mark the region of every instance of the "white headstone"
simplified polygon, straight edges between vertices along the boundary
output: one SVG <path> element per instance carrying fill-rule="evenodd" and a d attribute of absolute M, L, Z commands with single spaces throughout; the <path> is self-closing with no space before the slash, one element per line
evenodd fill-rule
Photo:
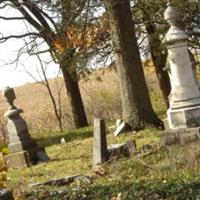
<path fill-rule="evenodd" d="M 176 26 L 176 20 L 177 16 L 176 11 L 168 2 L 168 6 L 165 12 L 164 16 L 170 25 L 170 28 L 165 37 L 163 41 L 167 47 L 168 51 L 168 62 L 170 67 L 169 72 L 170 76 L 171 88 L 172 88 L 170 98 L 169 100 L 170 106 L 169 110 L 167 111 L 168 117 L 169 126 L 171 129 L 186 128 L 191 127 L 200 126 L 200 94 L 199 87 L 193 72 L 192 65 L 189 54 L 188 50 L 187 41 L 188 38 L 186 34 Z"/>

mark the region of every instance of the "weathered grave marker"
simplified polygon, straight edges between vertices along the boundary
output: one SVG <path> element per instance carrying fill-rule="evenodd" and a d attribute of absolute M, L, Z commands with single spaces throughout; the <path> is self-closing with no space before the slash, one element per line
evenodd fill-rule
<path fill-rule="evenodd" d="M 27 125 L 25 121 L 20 115 L 23 111 L 15 106 L 14 105 L 14 101 L 16 98 L 13 88 L 8 87 L 4 90 L 3 94 L 7 100 L 8 104 L 9 102 L 9 107 L 8 111 L 4 115 L 7 119 L 7 127 L 9 142 L 8 146 L 10 151 L 10 154 L 6 156 L 5 157 L 8 166 L 15 168 L 21 168 L 29 166 L 32 164 L 36 164 L 38 162 L 48 161 L 48 157 L 45 152 L 44 148 L 42 148 L 38 147 L 36 142 L 32 139 L 29 133 Z"/>
<path fill-rule="evenodd" d="M 114 136 L 117 136 L 122 133 L 126 132 L 127 124 L 124 122 L 122 122 L 122 123 L 118 125 L 114 133 Z"/>
<path fill-rule="evenodd" d="M 98 164 L 100 164 L 107 161 L 108 159 L 108 154 L 107 145 L 106 134 L 105 121 L 102 119 L 95 119 L 94 122 L 94 134 L 93 151 L 93 165 L 96 166 Z"/>
<path fill-rule="evenodd" d="M 95 167 L 96 165 L 105 163 L 106 161 L 110 161 L 114 159 L 117 159 L 122 156 L 127 157 L 129 157 L 131 153 L 134 153 L 136 149 L 136 145 L 135 140 L 130 140 L 124 143 L 120 144 L 112 144 L 107 147 L 106 132 L 105 125 L 105 121 L 102 119 L 95 119 L 94 122 L 94 132 L 93 151 L 93 166 Z"/>
<path fill-rule="evenodd" d="M 192 68 L 193 63 L 190 58 L 187 43 L 188 37 L 183 31 L 179 29 L 176 22 L 177 16 L 176 10 L 168 2 L 168 6 L 164 14 L 165 19 L 170 24 L 170 28 L 165 37 L 163 42 L 166 46 L 168 50 L 168 57 L 167 59 L 169 64 L 168 71 L 170 77 L 171 87 L 171 92 L 169 100 L 170 106 L 167 112 L 168 119 L 169 129 L 164 132 L 161 137 L 162 144 L 177 143 L 182 143 L 187 142 L 187 139 L 191 141 L 196 139 L 199 137 L 194 134 L 193 135 L 194 129 L 198 129 L 194 132 L 199 132 L 200 120 L 200 93 L 198 84 Z M 187 134 L 183 131 L 187 129 Z M 189 137 L 190 134 L 194 136 Z M 183 134 L 185 135 L 183 138 Z"/>

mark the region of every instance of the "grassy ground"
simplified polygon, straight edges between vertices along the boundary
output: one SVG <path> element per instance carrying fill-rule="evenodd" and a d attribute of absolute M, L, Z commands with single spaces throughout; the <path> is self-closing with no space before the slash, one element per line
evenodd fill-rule
<path fill-rule="evenodd" d="M 122 158 L 100 167 L 101 173 L 93 171 L 92 166 L 92 127 L 72 131 L 66 131 L 65 133 L 53 132 L 43 132 L 43 134 L 34 136 L 40 145 L 45 146 L 47 152 L 51 160 L 47 163 L 39 164 L 23 170 L 8 170 L 8 185 L 10 189 L 13 189 L 17 200 L 61 200 L 70 199 L 79 200 L 83 199 L 88 200 L 135 200 L 147 200 L 166 199 L 173 200 L 177 199 L 182 200 L 190 199 L 193 200 L 200 199 L 200 147 L 199 142 L 188 144 L 181 146 L 174 146 L 165 148 L 160 146 L 160 132 L 152 128 L 146 129 L 137 133 L 128 133 L 115 137 L 109 132 L 107 136 L 108 144 L 121 143 L 127 140 L 136 140 L 137 148 L 137 152 L 129 158 Z M 89 183 L 82 180 L 78 180 L 68 186 L 60 187 L 44 187 L 30 188 L 28 185 L 32 183 L 47 181 L 53 179 L 63 177 L 75 174 L 93 175 L 92 182 Z M 161 102 L 160 93 L 152 93 L 151 96 L 153 100 L 155 109 L 158 114 L 164 117 L 165 110 L 164 106 Z M 60 139 L 65 138 L 67 144 L 61 144 Z M 31 195 L 26 196 L 27 192 Z"/>
<path fill-rule="evenodd" d="M 31 134 L 37 140 L 38 144 L 45 147 L 50 159 L 49 163 L 44 163 L 21 170 L 14 170 L 10 169 L 7 173 L 7 187 L 14 191 L 15 196 L 15 200 L 83 200 L 81 199 L 90 200 L 150 200 L 164 199 L 173 200 L 178 199 L 182 200 L 186 199 L 196 200 L 200 199 L 200 175 L 199 171 L 200 157 L 200 146 L 198 142 L 181 146 L 174 146 L 167 148 L 161 148 L 159 143 L 160 139 L 160 132 L 151 128 L 146 129 L 137 133 L 128 133 L 115 137 L 109 132 L 107 136 L 108 144 L 122 143 L 128 140 L 136 140 L 137 148 L 137 153 L 133 154 L 130 158 L 122 158 L 100 167 L 100 172 L 92 170 L 92 127 L 61 133 L 50 130 L 56 127 L 55 119 L 50 111 L 51 107 L 46 92 L 35 85 L 27 86 L 17 89 L 17 106 L 23 108 L 25 112 L 24 116 L 31 128 Z M 82 80 L 80 84 L 86 108 L 90 121 L 93 120 L 94 115 L 102 116 L 108 119 L 118 118 L 121 114 L 121 107 L 116 75 L 113 70 L 108 73 L 102 74 L 99 79 L 99 73 L 93 74 L 90 81 Z M 60 187 L 29 187 L 29 184 L 46 181 L 80 173 L 86 175 L 92 175 L 92 182 L 88 183 L 83 180 L 78 180 L 68 186 Z M 165 118 L 166 110 L 160 94 L 157 90 L 157 84 L 154 76 L 149 75 L 151 72 L 146 72 L 148 75 L 148 83 L 153 104 L 154 109 L 161 118 Z M 0 183 L 5 184 L 5 170 L 4 166 L 0 171 Z M 60 141 L 64 136 L 66 144 L 61 144 Z M 4 110 L 0 110 L 0 117 L 3 116 Z M 37 109 L 34 108 L 37 104 Z M 41 129 L 44 128 L 49 131 Z"/>
<path fill-rule="evenodd" d="M 108 143 L 120 143 L 130 139 L 135 139 L 138 147 L 138 152 L 129 158 L 121 158 L 121 159 L 102 166 L 103 173 L 99 175 L 92 170 L 92 137 L 91 128 L 81 129 L 75 132 L 67 132 L 63 135 L 57 134 L 57 138 L 66 138 L 66 144 L 61 144 L 57 141 L 51 138 L 44 143 L 45 140 L 37 140 L 46 146 L 46 150 L 52 161 L 47 163 L 39 164 L 23 170 L 9 170 L 8 174 L 9 180 L 9 187 L 15 190 L 15 194 L 21 195 L 18 199 L 22 199 L 25 194 L 31 191 L 27 184 L 41 182 L 70 175 L 77 174 L 92 175 L 93 179 L 92 183 L 76 182 L 68 187 L 61 188 L 45 187 L 34 189 L 32 187 L 32 193 L 31 197 L 25 197 L 24 199 L 78 199 L 108 199 L 112 200 L 129 199 L 200 199 L 200 178 L 199 174 L 200 150 L 199 143 L 194 143 L 183 146 L 175 146 L 168 148 L 161 148 L 159 145 L 159 137 L 160 133 L 156 130 L 152 129 L 147 129 L 136 134 L 127 133 L 115 138 L 112 134 L 108 134 Z M 52 191 L 64 191 L 60 194 L 52 194 Z M 51 196 L 49 193 L 51 190 Z"/>

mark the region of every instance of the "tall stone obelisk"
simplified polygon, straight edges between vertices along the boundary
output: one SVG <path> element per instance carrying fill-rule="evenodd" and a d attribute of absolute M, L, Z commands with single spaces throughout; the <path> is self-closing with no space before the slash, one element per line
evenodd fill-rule
<path fill-rule="evenodd" d="M 171 87 L 172 88 L 169 101 L 170 107 L 167 112 L 168 120 L 169 125 L 170 129 L 177 129 L 195 127 L 200 126 L 200 94 L 199 87 L 196 80 L 192 67 L 192 62 L 189 55 L 187 43 L 188 37 L 183 31 L 178 28 L 176 24 L 177 14 L 175 9 L 168 2 L 168 6 L 164 14 L 165 19 L 169 23 L 170 27 L 163 41 L 166 46 L 168 50 L 168 58 L 167 58 L 169 65 L 169 73 L 170 77 Z"/>
<path fill-rule="evenodd" d="M 170 27 L 163 41 L 166 46 L 168 50 L 168 55 L 167 59 L 168 67 L 167 67 L 170 78 L 171 87 L 171 91 L 169 101 L 170 106 L 167 112 L 168 125 L 169 129 L 165 130 L 161 135 L 161 145 L 168 145 L 178 143 L 183 144 L 187 142 L 198 140 L 200 139 L 200 94 L 199 87 L 193 68 L 193 61 L 189 58 L 191 58 L 189 53 L 187 44 L 188 36 L 178 27 L 176 22 L 177 18 L 177 14 L 175 10 L 169 2 L 168 6 L 164 14 L 165 19 L 169 23 Z"/>

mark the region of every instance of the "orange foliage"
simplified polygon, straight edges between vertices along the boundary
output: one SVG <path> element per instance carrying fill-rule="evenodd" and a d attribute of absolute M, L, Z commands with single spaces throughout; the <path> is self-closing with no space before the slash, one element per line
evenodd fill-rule
<path fill-rule="evenodd" d="M 102 20 L 100 20 L 102 21 L 96 24 L 93 24 L 89 26 L 83 28 L 76 25 L 73 25 L 69 26 L 67 31 L 66 32 L 64 42 L 59 36 L 55 41 L 54 46 L 58 51 L 59 53 L 63 53 L 66 48 L 74 48 L 79 52 L 83 52 L 91 48 L 97 43 L 100 44 L 98 43 L 104 42 L 104 39 L 103 34 L 108 33 L 109 28 L 109 24 L 107 19 L 106 18 Z"/>
<path fill-rule="evenodd" d="M 57 38 L 55 41 L 54 45 L 55 49 L 56 49 L 60 52 L 58 53 L 63 53 L 65 48 L 64 47 L 62 41 L 61 42 L 60 38 Z"/>

